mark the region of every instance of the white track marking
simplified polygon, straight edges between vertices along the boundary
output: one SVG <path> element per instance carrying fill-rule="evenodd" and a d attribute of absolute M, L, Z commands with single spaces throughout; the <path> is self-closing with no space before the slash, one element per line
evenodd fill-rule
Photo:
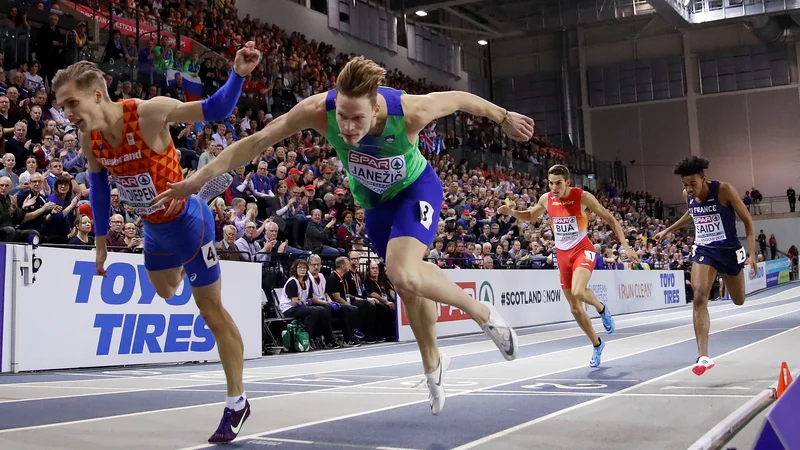
<path fill-rule="evenodd" d="M 520 430 L 545 421 L 610 398 L 621 396 L 634 389 L 648 385 L 659 380 L 667 378 L 685 370 L 691 366 L 687 366 L 666 374 L 648 380 L 639 384 L 629 387 L 617 392 L 566 408 L 547 415 L 513 427 L 504 430 L 483 438 L 455 448 L 454 450 L 465 450 L 515 432 Z M 715 360 L 719 360 L 725 357 L 740 351 L 765 342 L 793 331 L 800 329 L 799 326 L 765 338 L 732 350 L 716 357 Z"/>

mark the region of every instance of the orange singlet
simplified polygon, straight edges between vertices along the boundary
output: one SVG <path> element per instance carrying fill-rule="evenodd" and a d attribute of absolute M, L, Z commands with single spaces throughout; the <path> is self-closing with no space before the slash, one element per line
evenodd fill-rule
<path fill-rule="evenodd" d="M 98 131 L 91 131 L 91 151 L 98 162 L 109 170 L 114 176 L 121 200 L 132 207 L 133 211 L 146 221 L 155 224 L 167 223 L 180 216 L 184 208 L 179 209 L 171 215 L 166 215 L 166 207 L 152 208 L 151 203 L 157 194 L 166 190 L 167 183 L 176 183 L 183 180 L 182 170 L 173 141 L 170 139 L 169 146 L 165 152 L 160 154 L 148 147 L 143 138 L 138 123 L 138 108 L 135 99 L 123 100 L 123 133 L 120 148 L 113 148 Z M 180 201 L 185 205 L 186 199 Z"/>
<path fill-rule="evenodd" d="M 588 222 L 588 217 L 584 215 L 581 201 L 583 189 L 572 187 L 565 198 L 560 199 L 551 193 L 548 197 L 547 209 L 553 231 L 557 253 L 557 259 L 562 289 L 571 289 L 573 272 L 580 267 L 593 271 L 595 264 L 596 255 L 594 246 L 589 239 L 587 234 Z"/>

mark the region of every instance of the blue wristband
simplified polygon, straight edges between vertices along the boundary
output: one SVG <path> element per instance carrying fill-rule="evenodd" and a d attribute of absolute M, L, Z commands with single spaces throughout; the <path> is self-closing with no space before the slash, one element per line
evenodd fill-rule
<path fill-rule="evenodd" d="M 202 100 L 201 104 L 205 121 L 219 121 L 228 119 L 231 115 L 240 98 L 245 78 L 237 75 L 232 68 L 227 82 L 209 98 Z"/>
<path fill-rule="evenodd" d="M 106 236 L 108 231 L 111 207 L 110 200 L 110 186 L 108 178 L 108 171 L 104 168 L 102 171 L 97 173 L 89 171 L 89 198 L 94 220 L 95 236 Z"/>

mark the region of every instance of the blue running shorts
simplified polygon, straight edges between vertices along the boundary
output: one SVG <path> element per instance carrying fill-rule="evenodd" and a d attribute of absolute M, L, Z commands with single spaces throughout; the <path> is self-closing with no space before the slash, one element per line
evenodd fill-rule
<path fill-rule="evenodd" d="M 718 273 L 737 277 L 743 268 L 746 261 L 746 254 L 744 248 L 722 248 L 716 247 L 696 246 L 693 250 L 692 259 L 695 263 L 708 265 L 716 269 Z"/>
<path fill-rule="evenodd" d="M 144 261 L 146 270 L 159 271 L 183 266 L 186 271 L 191 287 L 200 287 L 212 284 L 220 278 L 220 265 L 215 244 L 215 229 L 214 216 L 210 208 L 195 194 L 187 199 L 183 213 L 170 223 L 154 224 L 144 221 Z"/>
<path fill-rule="evenodd" d="M 374 251 L 385 261 L 388 242 L 392 239 L 398 237 L 413 237 L 430 247 L 436 235 L 443 198 L 443 192 L 441 183 L 433 168 L 429 165 L 415 182 L 388 201 L 373 208 L 365 211 L 366 231 Z"/>

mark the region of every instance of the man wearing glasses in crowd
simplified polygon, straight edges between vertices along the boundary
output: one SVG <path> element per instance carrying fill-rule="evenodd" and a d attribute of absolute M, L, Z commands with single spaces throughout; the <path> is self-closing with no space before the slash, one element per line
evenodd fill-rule
<path fill-rule="evenodd" d="M 311 284 L 311 288 L 309 296 L 313 305 L 323 307 L 327 310 L 327 314 L 333 317 L 337 317 L 341 326 L 344 340 L 343 347 L 357 347 L 362 344 L 354 334 L 352 325 L 357 318 L 358 310 L 356 307 L 330 300 L 326 292 L 326 279 L 320 274 L 321 266 L 321 259 L 319 255 L 313 254 L 308 258 L 309 270 L 309 277 Z M 339 292 L 340 298 L 343 298 L 341 292 Z"/>

